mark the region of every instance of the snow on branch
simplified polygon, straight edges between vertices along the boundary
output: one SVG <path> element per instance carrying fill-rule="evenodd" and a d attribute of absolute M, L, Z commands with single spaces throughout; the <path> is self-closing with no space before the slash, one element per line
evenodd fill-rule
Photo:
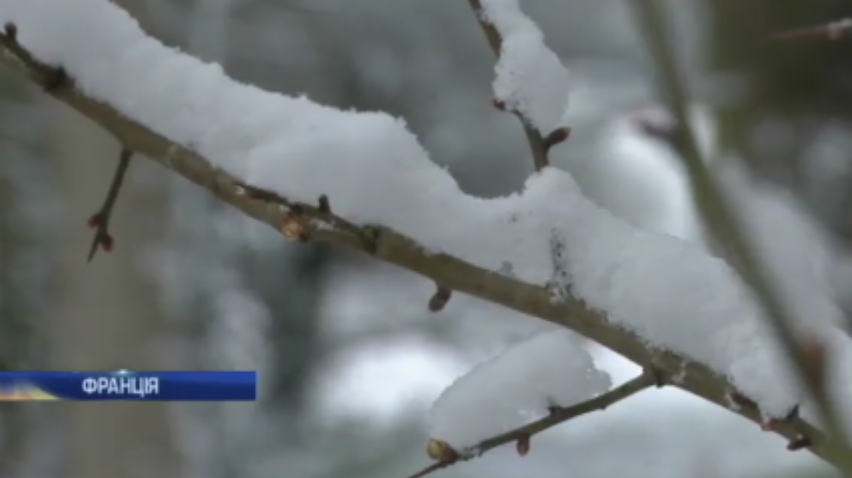
<path fill-rule="evenodd" d="M 568 105 L 569 93 L 569 74 L 559 58 L 545 43 L 543 34 L 538 27 L 521 9 L 518 0 L 469 0 L 492 50 L 498 56 L 493 84 L 495 106 L 502 110 L 512 111 L 522 121 L 525 133 L 532 152 L 535 169 L 540 170 L 548 165 L 548 153 L 550 148 L 566 139 L 571 131 L 561 123 Z"/>
<path fill-rule="evenodd" d="M 529 452 L 533 436 L 562 423 L 596 411 L 601 411 L 650 387 L 659 384 L 654 373 L 646 370 L 642 375 L 626 382 L 619 386 L 590 398 L 564 406 L 550 406 L 543 417 L 533 421 L 528 421 L 518 427 L 487 437 L 459 452 L 445 441 L 432 439 L 429 443 L 428 452 L 435 462 L 408 478 L 416 478 L 421 477 L 439 469 L 445 468 L 458 462 L 475 458 L 495 448 L 514 442 L 518 453 L 523 456 Z"/>
<path fill-rule="evenodd" d="M 800 389 L 783 384 L 786 376 L 773 338 L 762 325 L 761 312 L 735 272 L 726 263 L 683 241 L 634 229 L 585 199 L 569 175 L 549 167 L 532 176 L 521 193 L 488 200 L 465 195 L 451 176 L 433 162 L 403 121 L 383 113 L 344 111 L 314 103 L 306 98 L 275 94 L 231 80 L 218 65 L 205 63 L 168 47 L 145 34 L 130 16 L 106 0 L 0 0 L 0 23 L 8 25 L 0 38 L 0 60 L 114 135 L 125 148 L 160 163 L 292 239 L 329 242 L 349 246 L 429 278 L 439 285 L 438 302 L 443 302 L 448 290 L 466 293 L 569 328 L 658 373 L 666 382 L 728 407 L 732 394 L 745 396 L 732 411 L 759 423 L 763 414 L 782 417 L 802 399 Z M 791 440 L 806 434 L 810 451 L 830 461 L 839 460 L 837 442 L 798 417 L 792 417 L 773 429 Z M 553 240 L 565 247 L 554 265 Z M 499 273 L 507 262 L 512 265 L 512 277 Z M 568 293 L 554 299 L 553 285 Z"/>
<path fill-rule="evenodd" d="M 514 345 L 496 357 L 476 367 L 445 390 L 433 404 L 430 437 L 445 442 L 462 455 L 476 454 L 475 445 L 488 437 L 502 434 L 545 416 L 554 408 L 570 406 L 601 394 L 611 388 L 611 379 L 607 373 L 597 369 L 590 355 L 570 331 L 559 330 L 544 333 Z"/>
<path fill-rule="evenodd" d="M 547 133 L 559 127 L 568 106 L 569 92 L 569 74 L 559 58 L 545 43 L 543 34 L 536 24 L 521 10 L 518 0 L 473 0 L 474 8 L 480 16 L 480 21 L 492 25 L 499 39 L 494 47 L 498 54 L 493 85 L 495 99 L 511 111 L 515 111 L 540 132 Z"/>

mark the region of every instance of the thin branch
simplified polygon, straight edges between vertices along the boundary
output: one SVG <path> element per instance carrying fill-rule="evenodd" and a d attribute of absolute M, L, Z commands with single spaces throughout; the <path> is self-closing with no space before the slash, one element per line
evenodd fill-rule
<path fill-rule="evenodd" d="M 793 319 L 773 287 L 769 273 L 761 263 L 754 245 L 748 238 L 732 206 L 724 195 L 716 177 L 709 172 L 688 118 L 687 107 L 688 102 L 685 83 L 677 66 L 665 15 L 657 0 L 637 0 L 633 5 L 638 22 L 645 35 L 653 58 L 659 71 L 662 92 L 671 108 L 680 127 L 676 129 L 673 142 L 685 163 L 696 197 L 699 208 L 713 235 L 733 256 L 733 263 L 745 280 L 750 284 L 786 351 L 794 358 L 795 370 L 799 380 L 811 391 L 824 418 L 830 433 L 837 438 L 831 443 L 839 449 L 849 449 L 840 425 L 839 415 L 820 380 L 821 374 L 813 373 L 813 361 L 808 359 L 801 344 L 793 331 Z M 852 476 L 852 455 L 847 454 L 836 464 L 847 476 Z"/>
<path fill-rule="evenodd" d="M 548 166 L 549 162 L 548 157 L 548 153 L 550 148 L 555 142 L 547 143 L 544 136 L 526 120 L 520 112 L 516 111 L 511 112 L 519 119 L 521 123 L 533 156 L 535 170 L 538 171 Z M 494 25 L 486 21 L 483 15 L 482 6 L 480 0 L 468 0 L 469 3 L 486 38 L 493 53 L 499 58 L 502 47 L 502 39 L 500 33 Z M 566 132 L 565 139 L 568 136 Z"/>
<path fill-rule="evenodd" d="M 639 392 L 657 385 L 657 378 L 653 372 L 647 371 L 639 376 L 599 396 L 569 407 L 555 407 L 551 409 L 551 413 L 543 418 L 522 427 L 488 439 L 484 440 L 474 447 L 479 455 L 497 447 L 516 441 L 525 437 L 531 437 L 548 429 L 572 419 L 597 411 L 602 411 L 618 402 L 628 398 Z"/>
<path fill-rule="evenodd" d="M 836 41 L 848 38 L 852 35 L 852 17 L 817 26 L 801 28 L 783 32 L 772 36 L 771 40 L 782 41 L 803 41 L 807 40 L 830 41 Z"/>
<path fill-rule="evenodd" d="M 358 226 L 334 214 L 324 212 L 314 205 L 294 202 L 270 192 L 253 188 L 214 166 L 202 156 L 125 116 L 111 106 L 86 95 L 72 84 L 67 87 L 48 91 L 50 95 L 106 129 L 121 143 L 141 156 L 155 161 L 201 187 L 247 215 L 284 233 L 282 225 L 294 220 L 308 232 L 308 240 L 331 243 L 352 248 L 425 277 L 447 289 L 466 294 L 569 328 L 644 367 L 652 367 L 664 377 L 678 377 L 679 381 L 672 385 L 702 397 L 756 423 L 761 423 L 761 412 L 755 407 L 732 407 L 729 399 L 730 385 L 725 378 L 705 365 L 669 351 L 651 350 L 645 341 L 630 331 L 610 323 L 602 313 L 591 309 L 579 299 L 568 297 L 563 302 L 553 302 L 551 293 L 546 287 L 526 283 L 499 273 L 478 267 L 449 255 L 430 251 L 412 239 L 385 227 Z M 36 59 L 16 42 L 13 36 L 0 34 L 0 62 L 38 85 L 45 86 L 57 69 Z M 835 439 L 825 435 L 799 416 L 778 426 L 772 431 L 791 440 L 803 433 L 812 443 L 807 449 L 824 460 L 837 465 L 852 451 L 839 447 Z"/>
<path fill-rule="evenodd" d="M 529 449 L 529 443 L 532 437 L 569 420 L 597 411 L 602 411 L 618 402 L 626 399 L 645 389 L 658 385 L 658 379 L 655 373 L 647 370 L 639 376 L 605 393 L 593 398 L 568 407 L 552 407 L 548 415 L 540 419 L 504 433 L 487 438 L 465 450 L 459 452 L 451 449 L 445 442 L 434 440 L 430 443 L 430 455 L 439 460 L 411 475 L 407 478 L 419 478 L 462 461 L 466 461 L 479 457 L 491 450 L 510 443 L 517 442 L 520 454 L 525 456 Z"/>
<path fill-rule="evenodd" d="M 119 195 L 122 184 L 132 158 L 133 153 L 130 149 L 123 147 L 120 153 L 118 162 L 105 199 L 98 211 L 89 218 L 88 225 L 95 230 L 95 232 L 87 259 L 90 263 L 99 247 L 103 249 L 107 252 L 111 251 L 114 245 L 114 241 L 108 229 L 116 201 Z"/>

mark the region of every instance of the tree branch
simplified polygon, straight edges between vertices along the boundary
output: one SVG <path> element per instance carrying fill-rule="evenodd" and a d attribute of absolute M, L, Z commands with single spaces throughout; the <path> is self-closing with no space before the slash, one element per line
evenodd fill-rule
<path fill-rule="evenodd" d="M 799 380 L 811 393 L 833 439 L 831 443 L 840 450 L 848 450 L 845 434 L 842 429 L 839 411 L 829 398 L 824 381 L 824 351 L 822 344 L 804 341 L 795 335 L 793 327 L 794 319 L 773 287 L 769 272 L 759 259 L 755 244 L 750 240 L 732 205 L 725 196 L 717 178 L 709 172 L 688 117 L 688 101 L 685 83 L 678 68 L 665 16 L 657 0 L 641 0 L 634 3 L 635 13 L 640 27 L 646 38 L 654 61 L 659 71 L 662 92 L 672 110 L 679 125 L 674 132 L 674 144 L 686 166 L 699 208 L 712 234 L 733 257 L 731 262 L 751 287 L 766 312 L 767 318 L 777 334 L 784 349 L 794 359 L 794 372 Z M 835 464 L 848 476 L 852 477 L 852 455 L 842 454 L 842 460 Z"/>
<path fill-rule="evenodd" d="M 548 166 L 549 162 L 548 155 L 549 150 L 552 144 L 548 145 L 543 135 L 526 120 L 520 112 L 516 111 L 511 111 L 522 123 L 523 129 L 532 153 L 535 170 L 538 171 Z M 502 39 L 500 34 L 496 27 L 484 19 L 480 0 L 468 0 L 469 3 L 486 38 L 493 53 L 499 58 L 502 47 Z M 502 105 L 494 103 L 498 108 L 502 109 Z"/>
<path fill-rule="evenodd" d="M 667 351 L 652 350 L 635 334 L 609 323 L 606 317 L 571 296 L 557 303 L 545 287 L 533 285 L 472 265 L 449 255 L 430 252 L 410 238 L 383 227 L 360 227 L 318 206 L 293 202 L 270 193 L 251 188 L 225 172 L 214 167 L 198 154 L 125 116 L 112 107 L 86 95 L 70 83 L 65 87 L 50 89 L 47 93 L 106 129 L 122 144 L 139 155 L 154 160 L 190 181 L 208 190 L 218 198 L 253 218 L 271 226 L 288 238 L 326 242 L 349 247 L 428 278 L 448 289 L 470 295 L 569 328 L 647 368 L 653 368 L 671 384 L 724 407 L 731 408 L 730 386 L 725 379 L 704 365 Z M 42 87 L 55 80 L 57 69 L 39 61 L 17 43 L 13 35 L 0 34 L 0 62 Z M 852 452 L 839 448 L 830 439 L 804 420 L 797 417 L 778 426 L 774 431 L 791 440 L 805 433 L 812 443 L 807 449 L 830 463 L 840 463 L 843 458 L 839 454 Z M 760 411 L 755 406 L 736 406 L 732 411 L 756 423 L 761 421 Z"/>
<path fill-rule="evenodd" d="M 430 465 L 407 478 L 418 478 L 452 465 L 461 461 L 465 461 L 478 457 L 491 450 L 509 443 L 517 442 L 519 454 L 525 455 L 529 450 L 529 442 L 533 436 L 572 419 L 597 411 L 602 411 L 618 402 L 626 399 L 652 386 L 658 385 L 656 374 L 647 369 L 639 376 L 599 396 L 568 407 L 553 407 L 548 415 L 540 419 L 501 434 L 485 439 L 466 450 L 460 451 L 452 450 L 447 443 L 436 440 L 432 440 L 429 445 L 429 454 L 438 461 Z"/>
<path fill-rule="evenodd" d="M 519 428 L 491 438 L 484 440 L 475 447 L 476 452 L 480 455 L 499 446 L 535 435 L 564 422 L 596 411 L 602 411 L 618 402 L 628 398 L 639 392 L 658 384 L 654 372 L 646 371 L 639 376 L 599 396 L 569 407 L 556 407 L 552 409 L 550 414 L 538 420 Z"/>

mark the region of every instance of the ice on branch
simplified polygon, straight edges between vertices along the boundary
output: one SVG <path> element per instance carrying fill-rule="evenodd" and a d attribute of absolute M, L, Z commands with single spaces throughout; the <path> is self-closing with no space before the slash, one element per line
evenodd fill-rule
<path fill-rule="evenodd" d="M 541 334 L 513 346 L 498 356 L 478 366 L 455 382 L 442 393 L 433 405 L 430 423 L 430 437 L 445 442 L 459 452 L 467 451 L 483 440 L 520 427 L 548 414 L 549 408 L 570 406 L 594 397 L 609 390 L 612 384 L 608 374 L 597 369 L 590 355 L 571 332 L 559 330 Z"/>
<path fill-rule="evenodd" d="M 557 55 L 545 44 L 543 34 L 536 24 L 520 9 L 519 0 L 481 0 L 483 20 L 496 28 L 503 40 L 498 62 L 495 66 L 495 78 L 493 84 L 494 96 L 503 103 L 507 109 L 517 112 L 541 133 L 548 134 L 559 126 L 567 107 L 569 96 L 569 73 Z"/>
<path fill-rule="evenodd" d="M 635 332 L 651 346 L 666 348 L 714 368 L 772 416 L 782 416 L 801 399 L 800 389 L 791 385 L 776 343 L 764 324 L 762 312 L 736 273 L 725 262 L 684 241 L 635 229 L 584 198 L 569 174 L 549 167 L 529 178 L 522 193 L 485 200 L 464 194 L 450 174 L 434 163 L 403 121 L 383 113 L 343 111 L 304 98 L 272 93 L 231 80 L 218 65 L 205 63 L 164 45 L 144 33 L 134 19 L 107 0 L 0 0 L 0 21 L 16 23 L 18 41 L 42 62 L 63 67 L 81 90 L 175 142 L 193 149 L 215 166 L 256 187 L 267 189 L 291 200 L 315 204 L 320 196 L 328 195 L 335 213 L 353 222 L 379 224 L 413 238 L 429 250 L 446 253 L 495 272 L 510 262 L 517 280 L 544 286 L 554 277 L 551 238 L 560 234 L 564 250 L 566 288 L 587 306 L 604 312 L 610 322 Z M 540 33 L 513 0 L 485 0 L 486 14 L 508 39 L 503 69 L 514 72 L 498 82 L 501 96 L 523 104 L 531 118 L 547 131 L 561 114 L 566 94 L 565 74 L 552 52 L 542 53 Z M 838 308 L 815 286 L 809 307 L 796 310 L 811 324 L 837 323 Z"/>

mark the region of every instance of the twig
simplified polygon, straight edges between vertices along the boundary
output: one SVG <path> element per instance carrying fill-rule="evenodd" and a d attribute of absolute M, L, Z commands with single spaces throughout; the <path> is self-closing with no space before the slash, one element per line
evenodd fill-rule
<path fill-rule="evenodd" d="M 599 396 L 569 407 L 553 407 L 549 415 L 541 419 L 519 428 L 491 438 L 484 440 L 475 447 L 476 451 L 481 454 L 495 448 L 522 438 L 535 435 L 564 422 L 595 411 L 602 411 L 612 405 L 648 388 L 657 386 L 657 375 L 649 370 L 639 376 Z"/>
<path fill-rule="evenodd" d="M 809 40 L 836 41 L 847 38 L 852 34 L 852 18 L 846 18 L 844 19 L 817 26 L 796 29 L 780 33 L 772 36 L 771 39 L 777 41 L 798 41 Z"/>
<path fill-rule="evenodd" d="M 88 219 L 88 226 L 95 229 L 95 234 L 88 254 L 87 261 L 91 262 L 99 247 L 108 252 L 112 250 L 114 245 L 114 241 L 108 229 L 110 220 L 113 212 L 116 201 L 120 193 L 121 187 L 133 155 L 132 151 L 126 147 L 122 147 L 117 165 L 106 197 L 99 210 Z"/>
<path fill-rule="evenodd" d="M 438 461 L 409 476 L 408 478 L 417 478 L 462 461 L 467 461 L 480 456 L 493 449 L 514 442 L 519 442 L 519 454 L 524 455 L 529 451 L 529 441 L 533 436 L 569 420 L 597 411 L 601 411 L 618 402 L 626 399 L 641 391 L 657 385 L 658 380 L 655 372 L 647 370 L 639 376 L 601 395 L 569 407 L 552 407 L 548 415 L 540 419 L 515 429 L 483 440 L 477 444 L 465 450 L 459 451 L 452 450 L 445 442 L 434 440 L 430 443 L 430 455 Z"/>
<path fill-rule="evenodd" d="M 795 372 L 800 380 L 813 394 L 830 433 L 836 437 L 831 443 L 839 448 L 847 449 L 846 441 L 840 426 L 839 416 L 825 391 L 824 383 L 819 383 L 819 374 L 810 373 L 812 366 L 804 355 L 792 328 L 793 320 L 772 286 L 769 275 L 759 260 L 753 244 L 747 238 L 739 219 L 723 193 L 716 177 L 710 174 L 688 119 L 686 90 L 675 60 L 664 14 L 656 0 L 638 0 L 632 2 L 639 25 L 643 31 L 660 74 L 661 90 L 681 127 L 677 128 L 674 135 L 674 143 L 686 165 L 699 208 L 714 236 L 733 253 L 737 268 L 745 280 L 750 284 L 787 352 L 794 358 Z M 852 476 L 852 457 L 847 453 L 837 465 L 847 476 Z"/>
<path fill-rule="evenodd" d="M 548 157 L 549 148 L 555 143 L 548 144 L 544 136 L 525 119 L 522 114 L 516 111 L 511 111 L 521 122 L 529 145 L 532 153 L 535 170 L 538 171 L 548 166 L 549 162 Z M 468 0 L 471 7 L 474 12 L 492 51 L 499 58 L 502 46 L 502 38 L 499 32 L 495 26 L 485 21 L 480 0 Z M 496 101 L 495 106 L 499 109 L 506 108 L 501 102 Z M 566 133 L 563 139 L 567 138 L 568 134 Z"/>

